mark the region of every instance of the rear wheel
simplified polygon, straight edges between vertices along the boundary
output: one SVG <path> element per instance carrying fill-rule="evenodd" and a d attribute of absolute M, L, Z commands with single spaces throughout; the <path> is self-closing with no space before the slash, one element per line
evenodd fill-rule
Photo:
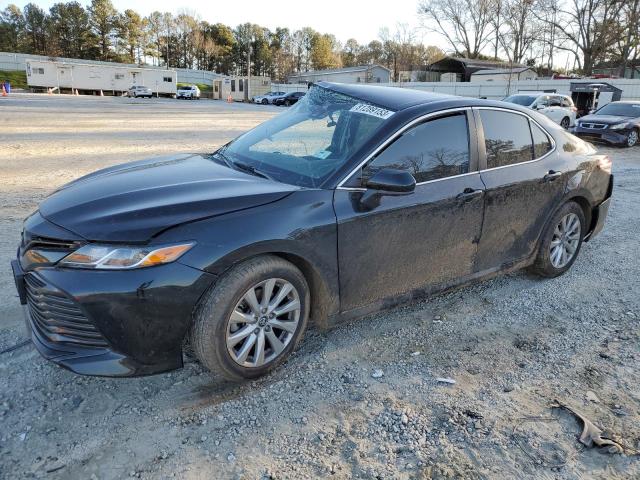
<path fill-rule="evenodd" d="M 585 218 L 582 209 L 577 203 L 570 201 L 561 207 L 554 215 L 545 228 L 541 241 L 536 259 L 531 269 L 534 273 L 546 277 L 555 277 L 563 274 L 570 268 L 577 257 L 580 250 L 585 232 Z"/>
<path fill-rule="evenodd" d="M 626 144 L 627 147 L 631 147 L 635 146 L 638 142 L 639 138 L 639 134 L 637 129 L 633 129 L 628 133 L 627 137 Z"/>
<path fill-rule="evenodd" d="M 262 99 L 261 103 L 264 105 L 267 105 L 268 104 L 268 100 L 266 99 Z"/>
<path fill-rule="evenodd" d="M 205 297 L 196 311 L 194 324 L 190 334 L 190 342 L 197 357 L 203 365 L 213 372 L 235 381 L 259 377 L 283 362 L 295 348 L 306 328 L 310 305 L 308 285 L 302 273 L 292 264 L 276 256 L 260 256 L 243 262 L 221 277 L 215 286 Z"/>
<path fill-rule="evenodd" d="M 560 124 L 562 128 L 567 129 L 570 127 L 570 121 L 569 117 L 565 117 L 561 120 Z"/>

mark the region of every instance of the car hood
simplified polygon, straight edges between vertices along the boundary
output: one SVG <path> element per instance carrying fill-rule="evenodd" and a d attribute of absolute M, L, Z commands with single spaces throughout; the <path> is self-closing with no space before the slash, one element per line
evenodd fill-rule
<path fill-rule="evenodd" d="M 600 123 L 609 125 L 614 124 L 626 122 L 630 121 L 631 119 L 630 117 L 610 115 L 592 115 L 594 114 L 584 116 L 579 119 L 580 122 L 595 123 Z"/>
<path fill-rule="evenodd" d="M 54 192 L 39 207 L 40 214 L 51 222 L 91 241 L 130 242 L 145 242 L 162 231 L 179 224 L 261 205 L 279 200 L 299 188 L 243 173 L 221 165 L 202 155 L 185 154 L 134 162 L 107 168 L 77 179 Z"/>

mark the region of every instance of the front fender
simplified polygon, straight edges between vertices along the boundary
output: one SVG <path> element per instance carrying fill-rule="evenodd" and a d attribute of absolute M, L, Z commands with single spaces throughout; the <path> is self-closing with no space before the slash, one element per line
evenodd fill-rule
<path fill-rule="evenodd" d="M 333 206 L 333 192 L 328 190 L 299 190 L 277 202 L 175 227 L 162 234 L 157 240 L 169 242 L 191 239 L 196 241 L 196 246 L 178 260 L 184 264 L 218 276 L 242 261 L 261 254 L 276 254 L 290 261 L 303 271 L 315 296 L 323 299 L 315 317 L 335 314 L 339 307 L 337 248 L 337 226 Z"/>

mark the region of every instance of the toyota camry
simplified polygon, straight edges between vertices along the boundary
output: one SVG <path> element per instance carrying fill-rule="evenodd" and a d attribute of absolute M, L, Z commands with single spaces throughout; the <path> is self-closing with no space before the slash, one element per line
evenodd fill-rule
<path fill-rule="evenodd" d="M 602 230 L 612 193 L 611 160 L 535 111 L 512 104 L 378 86 L 318 83 L 292 108 L 209 153 L 176 155 L 114 166 L 82 177 L 53 192 L 25 222 L 17 258 L 11 265 L 33 343 L 44 357 L 79 374 L 131 376 L 162 372 L 181 367 L 185 350 L 192 352 L 207 369 L 234 380 L 258 377 L 283 362 L 299 343 L 309 323 L 321 329 L 478 279 L 526 267 L 543 278 L 564 274 L 576 260 L 583 244 Z"/>

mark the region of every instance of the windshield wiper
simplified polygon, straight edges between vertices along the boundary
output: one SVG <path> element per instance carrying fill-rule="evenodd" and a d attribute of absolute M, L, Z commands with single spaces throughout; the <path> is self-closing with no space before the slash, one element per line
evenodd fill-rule
<path fill-rule="evenodd" d="M 273 181 L 273 178 L 267 174 L 251 165 L 238 161 L 230 161 L 235 168 L 237 169 L 253 175 L 268 179 Z"/>
<path fill-rule="evenodd" d="M 262 171 L 249 164 L 236 160 L 232 160 L 224 154 L 227 146 L 226 145 L 217 150 L 213 155 L 218 157 L 224 162 L 226 166 L 232 169 L 238 170 L 257 176 L 270 180 L 275 181 L 274 178 Z"/>

